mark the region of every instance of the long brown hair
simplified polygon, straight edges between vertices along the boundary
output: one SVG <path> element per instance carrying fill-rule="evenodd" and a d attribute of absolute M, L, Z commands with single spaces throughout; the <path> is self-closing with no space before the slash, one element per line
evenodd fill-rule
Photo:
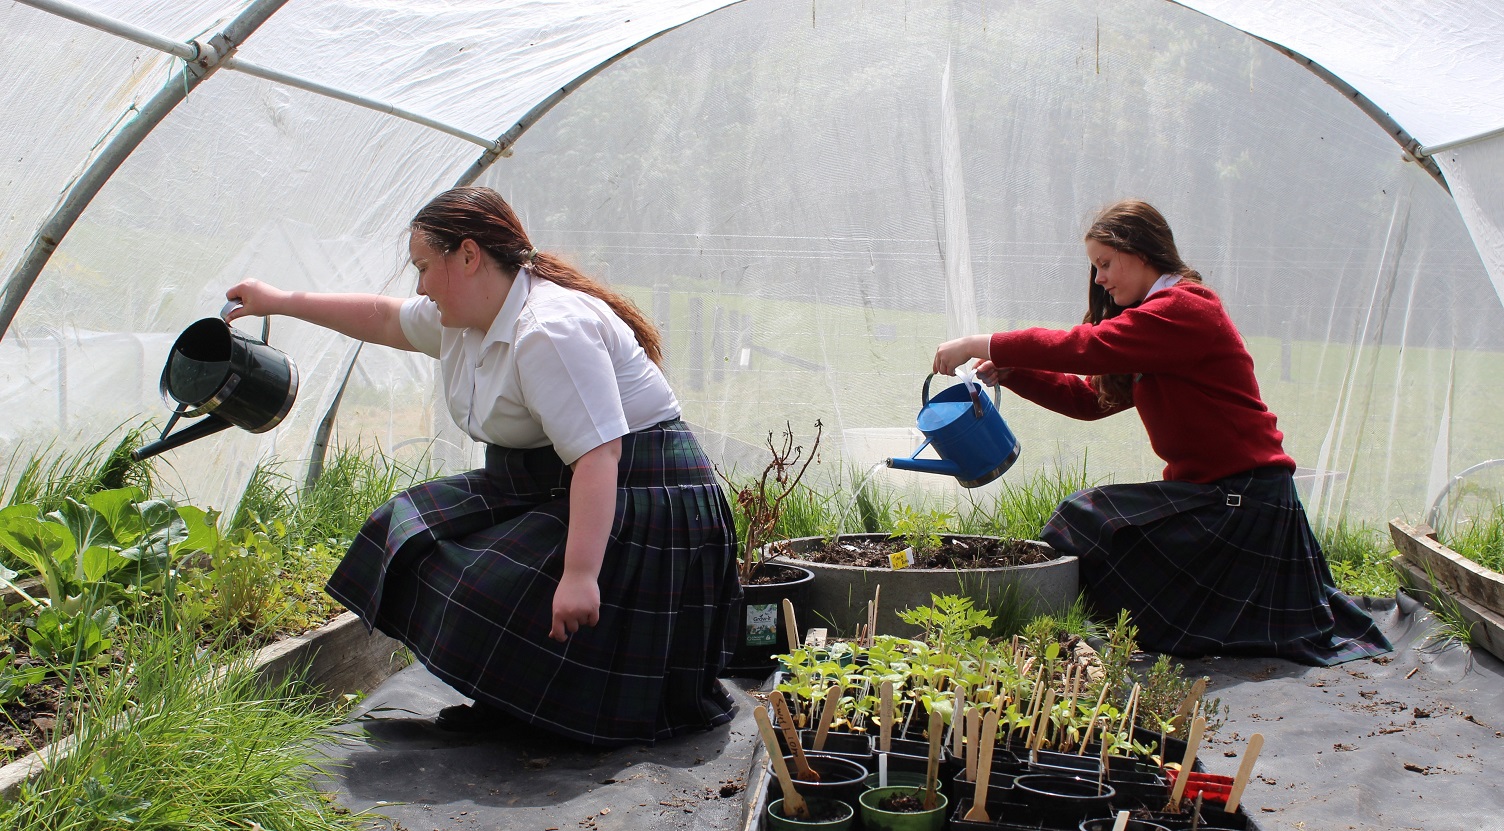
<path fill-rule="evenodd" d="M 464 239 L 470 239 L 502 265 L 516 269 L 527 265 L 535 276 L 600 299 L 632 329 L 638 343 L 655 364 L 662 364 L 661 336 L 658 330 L 631 300 L 589 277 L 558 256 L 534 248 L 509 204 L 493 189 L 482 187 L 457 187 L 440 194 L 423 207 L 410 222 L 411 232 L 419 234 L 435 250 L 446 254 L 456 250 Z"/>
<path fill-rule="evenodd" d="M 1202 283 L 1201 275 L 1182 260 L 1166 218 L 1150 204 L 1136 200 L 1123 200 L 1103 209 L 1086 232 L 1083 240 L 1094 240 L 1121 252 L 1141 256 L 1161 275 L 1174 274 L 1197 283 Z M 1103 408 L 1131 402 L 1133 376 L 1126 374 L 1092 376 L 1089 381 L 1097 393 L 1099 403 Z M 1093 262 L 1089 272 L 1088 308 L 1082 322 L 1094 325 L 1119 314 L 1124 308 L 1116 305 L 1105 289 L 1096 283 L 1097 267 Z"/>

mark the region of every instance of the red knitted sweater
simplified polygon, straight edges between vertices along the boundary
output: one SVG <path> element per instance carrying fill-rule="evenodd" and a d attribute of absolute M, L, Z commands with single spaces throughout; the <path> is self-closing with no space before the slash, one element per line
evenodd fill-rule
<path fill-rule="evenodd" d="M 1284 451 L 1275 416 L 1261 399 L 1251 356 L 1216 294 L 1201 284 L 1185 280 L 1096 325 L 1084 324 L 1065 330 L 1034 328 L 993 334 L 989 350 L 994 365 L 1013 369 L 1002 384 L 1024 398 L 1067 416 L 1087 420 L 1102 418 L 1127 407 L 1103 409 L 1083 375 L 1136 374 L 1132 395 L 1155 453 L 1167 462 L 1164 479 L 1205 483 L 1261 466 L 1297 467 Z"/>

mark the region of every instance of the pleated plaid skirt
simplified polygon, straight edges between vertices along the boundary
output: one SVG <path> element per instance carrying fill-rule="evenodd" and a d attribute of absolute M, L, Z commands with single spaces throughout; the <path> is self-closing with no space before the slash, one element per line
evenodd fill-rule
<path fill-rule="evenodd" d="M 1191 658 L 1207 655 L 1267 655 L 1322 667 L 1381 654 L 1393 648 L 1371 618 L 1337 588 L 1298 497 L 1291 474 L 1283 468 L 1261 468 L 1208 484 L 1165 482 L 1103 486 L 1075 493 L 1059 506 L 1042 536 L 1053 548 L 1078 556 L 1086 596 L 1101 614 L 1127 609 L 1138 629 L 1142 649 Z"/>
<path fill-rule="evenodd" d="M 683 421 L 673 421 L 624 437 L 613 528 L 599 579 L 601 604 L 599 624 L 581 629 L 562 644 L 549 638 L 554 590 L 563 569 L 571 471 L 550 447 L 525 451 L 488 446 L 486 468 L 425 483 L 400 493 L 373 514 L 328 582 L 327 591 L 371 626 L 406 644 L 432 673 L 467 696 L 499 708 L 526 722 L 600 747 L 645 743 L 729 722 L 736 707 L 717 679 L 736 644 L 735 614 L 740 601 L 733 516 L 700 445 Z"/>

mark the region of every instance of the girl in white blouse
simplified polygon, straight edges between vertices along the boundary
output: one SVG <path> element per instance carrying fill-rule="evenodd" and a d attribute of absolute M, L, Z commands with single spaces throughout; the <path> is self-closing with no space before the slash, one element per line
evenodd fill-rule
<path fill-rule="evenodd" d="M 430 670 L 476 702 L 442 710 L 436 725 L 451 730 L 490 729 L 518 719 L 597 745 L 646 742 L 730 721 L 735 707 L 716 679 L 733 649 L 740 590 L 735 571 L 736 539 L 731 512 L 660 368 L 661 342 L 657 330 L 630 301 L 530 243 L 511 207 L 488 188 L 456 188 L 435 198 L 411 221 L 410 254 L 418 273 L 417 297 L 286 292 L 250 279 L 226 292 L 243 306 L 231 316 L 288 314 L 362 340 L 437 357 L 450 411 L 459 427 L 487 446 L 487 467 L 404 490 L 373 515 L 328 583 L 328 592 L 377 628 L 409 645 Z"/>

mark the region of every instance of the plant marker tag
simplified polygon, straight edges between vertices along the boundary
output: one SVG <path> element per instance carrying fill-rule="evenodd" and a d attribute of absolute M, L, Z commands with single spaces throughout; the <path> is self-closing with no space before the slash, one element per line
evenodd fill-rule
<path fill-rule="evenodd" d="M 912 567 L 915 561 L 912 547 L 907 547 L 902 550 L 890 554 L 890 567 L 895 570 Z"/>
<path fill-rule="evenodd" d="M 747 604 L 746 609 L 746 644 L 754 646 L 771 645 L 777 643 L 777 630 L 778 604 Z"/>
<path fill-rule="evenodd" d="M 814 649 L 827 647 L 828 631 L 826 628 L 810 628 L 805 635 L 804 643 L 805 647 Z"/>
<path fill-rule="evenodd" d="M 878 752 L 878 772 L 879 776 L 878 785 L 881 789 L 888 786 L 888 752 Z"/>

